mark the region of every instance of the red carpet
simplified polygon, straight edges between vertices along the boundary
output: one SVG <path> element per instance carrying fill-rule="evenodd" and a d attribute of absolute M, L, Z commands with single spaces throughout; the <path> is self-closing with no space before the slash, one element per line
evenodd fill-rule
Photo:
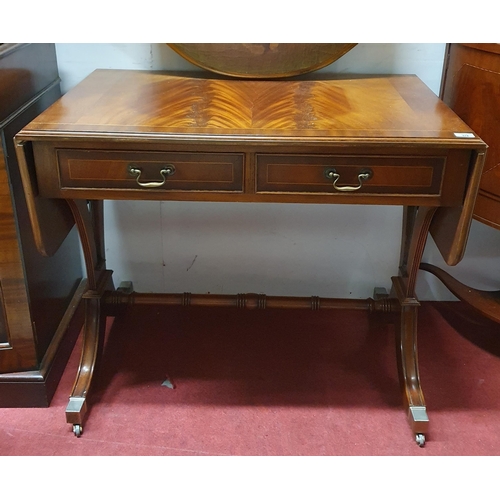
<path fill-rule="evenodd" d="M 298 456 L 399 455 L 500 455 L 500 325 L 461 315 L 469 310 L 457 303 L 424 303 L 420 309 L 419 348 L 421 379 L 431 424 L 424 449 L 416 446 L 403 410 L 396 368 L 393 326 L 387 317 L 348 311 L 243 311 L 235 309 L 170 308 L 156 309 L 142 305 L 110 322 L 102 367 L 82 437 L 77 439 L 66 421 L 64 412 L 78 364 L 79 350 L 75 348 L 50 408 L 22 409 L 0 409 L 0 456 L 55 455 L 186 455 L 212 456 L 217 455 Z M 175 388 L 162 385 L 168 379 Z"/>

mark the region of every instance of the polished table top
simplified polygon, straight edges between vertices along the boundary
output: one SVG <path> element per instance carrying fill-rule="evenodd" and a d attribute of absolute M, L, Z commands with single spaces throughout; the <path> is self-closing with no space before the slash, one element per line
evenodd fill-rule
<path fill-rule="evenodd" d="M 260 137 L 275 137 L 281 140 L 345 140 L 374 139 L 378 141 L 425 138 L 427 142 L 451 142 L 456 145 L 461 139 L 456 134 L 473 132 L 417 77 L 412 75 L 340 77 L 315 81 L 282 80 L 274 81 L 218 79 L 174 76 L 160 72 L 121 70 L 96 70 L 24 129 L 21 135 L 25 137 L 83 137 L 138 136 L 157 138 L 188 138 L 192 134 L 212 140 L 235 138 L 254 140 Z"/>

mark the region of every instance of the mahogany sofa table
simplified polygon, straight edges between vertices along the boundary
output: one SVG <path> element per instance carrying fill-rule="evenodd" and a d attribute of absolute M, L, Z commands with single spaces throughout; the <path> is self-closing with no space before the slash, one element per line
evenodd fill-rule
<path fill-rule="evenodd" d="M 415 76 L 364 76 L 328 78 L 321 80 L 246 80 L 127 70 L 97 70 L 24 128 L 15 138 L 35 238 L 40 252 L 50 256 L 65 237 L 65 231 L 54 231 L 54 213 L 71 212 L 78 227 L 87 267 L 86 317 L 81 363 L 65 415 L 77 437 L 82 433 L 91 381 L 101 347 L 104 305 L 126 303 L 205 305 L 231 305 L 250 308 L 279 307 L 337 308 L 348 307 L 367 310 L 396 311 L 400 316 L 396 339 L 399 375 L 410 426 L 418 444 L 423 446 L 428 428 L 428 417 L 419 378 L 416 340 L 418 299 L 414 296 L 417 273 L 429 230 L 448 265 L 454 265 L 462 259 L 486 149 L 486 144 Z M 103 199 L 203 201 L 388 205 L 404 205 L 403 229 L 400 261 L 390 294 L 376 294 L 375 300 L 281 297 L 246 294 L 234 296 L 123 293 L 114 290 L 110 271 L 105 268 L 103 236 L 102 207 Z M 52 219 L 41 209 L 40 200 L 54 199 Z"/>

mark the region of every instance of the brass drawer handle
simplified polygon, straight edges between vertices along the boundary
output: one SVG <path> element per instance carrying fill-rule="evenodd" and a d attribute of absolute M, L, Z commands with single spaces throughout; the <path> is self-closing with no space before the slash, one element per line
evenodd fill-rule
<path fill-rule="evenodd" d="M 359 186 L 337 186 L 337 182 L 338 182 L 340 178 L 340 174 L 333 168 L 327 168 L 324 173 L 326 178 L 333 180 L 333 186 L 337 191 L 344 192 L 351 192 L 359 190 L 363 186 L 363 182 L 369 180 L 373 176 L 373 172 L 369 169 L 362 169 L 358 175 Z"/>
<path fill-rule="evenodd" d="M 174 165 L 170 164 L 167 165 L 163 168 L 159 172 L 163 180 L 164 181 L 141 182 L 140 177 L 143 171 L 134 164 L 130 164 L 127 169 L 130 175 L 136 176 L 136 181 L 138 185 L 144 188 L 156 188 L 161 187 L 167 182 L 167 177 L 172 175 L 175 173 L 175 169 Z"/>

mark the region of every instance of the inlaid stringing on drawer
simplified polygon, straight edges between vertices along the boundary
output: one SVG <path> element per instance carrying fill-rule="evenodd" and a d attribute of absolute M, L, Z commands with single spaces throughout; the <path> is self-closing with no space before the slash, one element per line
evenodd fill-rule
<path fill-rule="evenodd" d="M 94 150 L 58 149 L 57 154 L 61 189 L 95 188 L 127 190 L 134 189 L 170 191 L 208 191 L 243 192 L 243 175 L 244 155 L 240 154 L 146 151 Z"/>
<path fill-rule="evenodd" d="M 347 187 L 346 191 L 367 194 L 407 194 L 440 195 L 446 156 L 375 156 L 325 155 L 276 155 L 258 154 L 256 161 L 257 171 L 256 188 L 257 192 L 285 192 L 330 194 L 340 192 Z M 333 187 L 331 171 L 336 172 L 338 179 Z M 366 177 L 359 177 L 363 172 L 367 173 Z"/>

